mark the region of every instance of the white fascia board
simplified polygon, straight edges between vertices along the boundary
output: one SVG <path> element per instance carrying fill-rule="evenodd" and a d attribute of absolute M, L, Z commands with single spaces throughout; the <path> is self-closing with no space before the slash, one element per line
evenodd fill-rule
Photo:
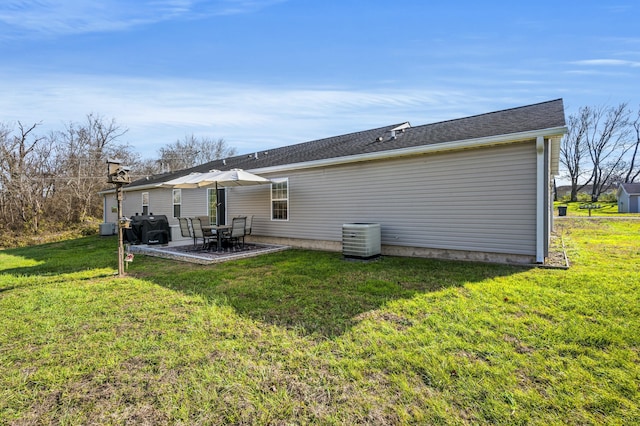
<path fill-rule="evenodd" d="M 555 176 L 559 175 L 559 165 L 561 149 L 562 136 L 558 136 L 556 137 L 551 137 L 550 140 L 551 159 L 550 170 L 552 176 Z"/>
<path fill-rule="evenodd" d="M 531 131 L 487 137 L 440 143 L 429 145 L 425 145 L 371 153 L 340 157 L 261 168 L 251 169 L 250 172 L 258 174 L 280 172 L 352 163 L 392 158 L 406 156 L 458 150 L 505 144 L 528 140 L 535 140 L 539 137 L 549 138 L 554 137 L 560 137 L 567 132 L 567 128 L 563 126 L 553 128 Z"/>
<path fill-rule="evenodd" d="M 163 186 L 160 185 L 162 184 L 157 183 L 155 184 L 137 185 L 133 187 L 125 186 L 122 188 L 124 192 L 130 191 L 145 190 L 156 189 Z M 97 192 L 100 195 L 113 194 L 117 193 L 116 192 L 115 188 L 111 189 Z"/>

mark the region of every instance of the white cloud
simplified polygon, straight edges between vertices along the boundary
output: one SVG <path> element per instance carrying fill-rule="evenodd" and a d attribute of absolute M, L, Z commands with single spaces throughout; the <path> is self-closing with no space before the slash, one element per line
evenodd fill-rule
<path fill-rule="evenodd" d="M 187 134 L 203 135 L 224 138 L 241 152 L 248 152 L 408 121 L 416 125 L 485 112 L 489 103 L 504 102 L 504 99 L 442 88 L 401 90 L 356 90 L 331 87 L 308 88 L 253 86 L 198 80 L 175 79 L 153 80 L 102 76 L 66 75 L 51 75 L 45 80 L 34 77 L 0 75 L 0 92 L 4 94 L 0 99 L 0 115 L 3 121 L 30 123 L 43 121 L 42 132 L 61 130 L 67 122 L 82 121 L 87 113 L 96 113 L 108 119 L 115 118 L 120 125 L 131 130 L 124 138 L 145 156 L 152 156 L 159 146 L 173 142 Z M 507 107 L 518 105 L 517 100 L 503 105 Z"/>
<path fill-rule="evenodd" d="M 636 61 L 623 60 L 617 59 L 591 59 L 587 60 L 572 61 L 571 64 L 578 65 L 593 66 L 616 67 L 640 67 L 640 62 Z"/>
<path fill-rule="evenodd" d="M 137 26 L 175 19 L 197 19 L 205 16 L 250 13 L 285 0 L 217 0 L 213 1 L 199 0 L 107 0 L 95 1 L 73 0 L 6 0 L 0 4 L 0 22 L 6 25 L 3 38 L 11 38 L 27 36 L 31 37 L 35 34 L 46 35 L 63 35 L 96 32 L 117 31 Z"/>

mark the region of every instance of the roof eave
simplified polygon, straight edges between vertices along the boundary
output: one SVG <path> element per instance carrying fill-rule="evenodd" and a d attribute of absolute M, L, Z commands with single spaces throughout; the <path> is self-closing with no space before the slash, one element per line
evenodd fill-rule
<path fill-rule="evenodd" d="M 551 174 L 558 175 L 560 142 L 563 135 L 567 133 L 567 126 L 550 128 L 508 134 L 462 140 L 390 150 L 310 161 L 286 164 L 274 166 L 249 169 L 246 170 L 256 174 L 265 173 L 273 173 L 337 165 L 415 155 L 459 150 L 506 144 L 528 140 L 534 140 L 540 136 L 551 139 Z M 152 184 L 138 185 L 131 187 L 124 186 L 123 191 L 133 191 L 148 190 L 158 188 L 162 181 L 157 181 Z M 115 188 L 99 192 L 100 195 L 115 193 Z M 167 181 L 176 176 L 171 176 Z"/>
<path fill-rule="evenodd" d="M 478 138 L 454 141 L 428 145 L 422 145 L 418 146 L 385 151 L 324 159 L 306 162 L 300 162 L 283 165 L 251 169 L 251 173 L 270 173 L 329 166 L 359 162 L 422 154 L 443 152 L 505 144 L 528 140 L 534 140 L 540 136 L 551 139 L 556 142 L 552 144 L 552 150 L 559 149 L 559 142 L 563 135 L 567 133 L 567 126 L 552 128 Z M 558 173 L 558 156 L 552 154 L 552 162 L 551 167 L 552 173 Z"/>
<path fill-rule="evenodd" d="M 555 176 L 559 175 L 559 165 L 560 161 L 561 147 L 562 139 L 563 135 L 560 135 L 549 138 L 551 142 L 551 163 L 550 167 L 551 175 Z"/>
<path fill-rule="evenodd" d="M 157 182 L 153 184 L 138 185 L 132 186 L 122 186 L 123 191 L 146 190 L 158 188 L 161 182 Z M 117 191 L 113 188 L 105 190 L 97 192 L 100 195 L 113 194 Z M 173 177 L 167 179 L 167 181 L 173 179 Z"/>

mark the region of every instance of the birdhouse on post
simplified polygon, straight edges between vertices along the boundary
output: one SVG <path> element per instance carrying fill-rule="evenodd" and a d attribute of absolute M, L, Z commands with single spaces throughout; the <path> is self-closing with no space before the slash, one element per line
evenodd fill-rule
<path fill-rule="evenodd" d="M 131 179 L 129 174 L 130 168 L 128 167 L 122 166 L 120 161 L 116 160 L 109 159 L 107 160 L 108 170 L 108 183 L 117 184 L 127 184 L 131 182 Z"/>
<path fill-rule="evenodd" d="M 107 161 L 108 169 L 107 182 L 116 185 L 117 211 L 119 224 L 118 229 L 118 276 L 123 277 L 125 273 L 124 270 L 124 262 L 123 229 L 130 227 L 130 220 L 122 215 L 123 190 L 122 186 L 132 182 L 129 173 L 130 168 L 122 166 L 120 161 L 109 159 Z"/>

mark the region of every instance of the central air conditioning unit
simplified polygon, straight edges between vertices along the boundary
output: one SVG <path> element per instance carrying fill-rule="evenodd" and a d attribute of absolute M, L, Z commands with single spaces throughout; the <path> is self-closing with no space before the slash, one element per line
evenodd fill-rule
<path fill-rule="evenodd" d="M 101 223 L 99 226 L 99 232 L 100 236 L 110 236 L 115 234 L 116 230 L 115 223 Z"/>
<path fill-rule="evenodd" d="M 349 223 L 343 224 L 342 233 L 342 238 L 343 256 L 346 258 L 366 260 L 378 257 L 381 253 L 381 237 L 380 224 L 374 223 Z"/>

